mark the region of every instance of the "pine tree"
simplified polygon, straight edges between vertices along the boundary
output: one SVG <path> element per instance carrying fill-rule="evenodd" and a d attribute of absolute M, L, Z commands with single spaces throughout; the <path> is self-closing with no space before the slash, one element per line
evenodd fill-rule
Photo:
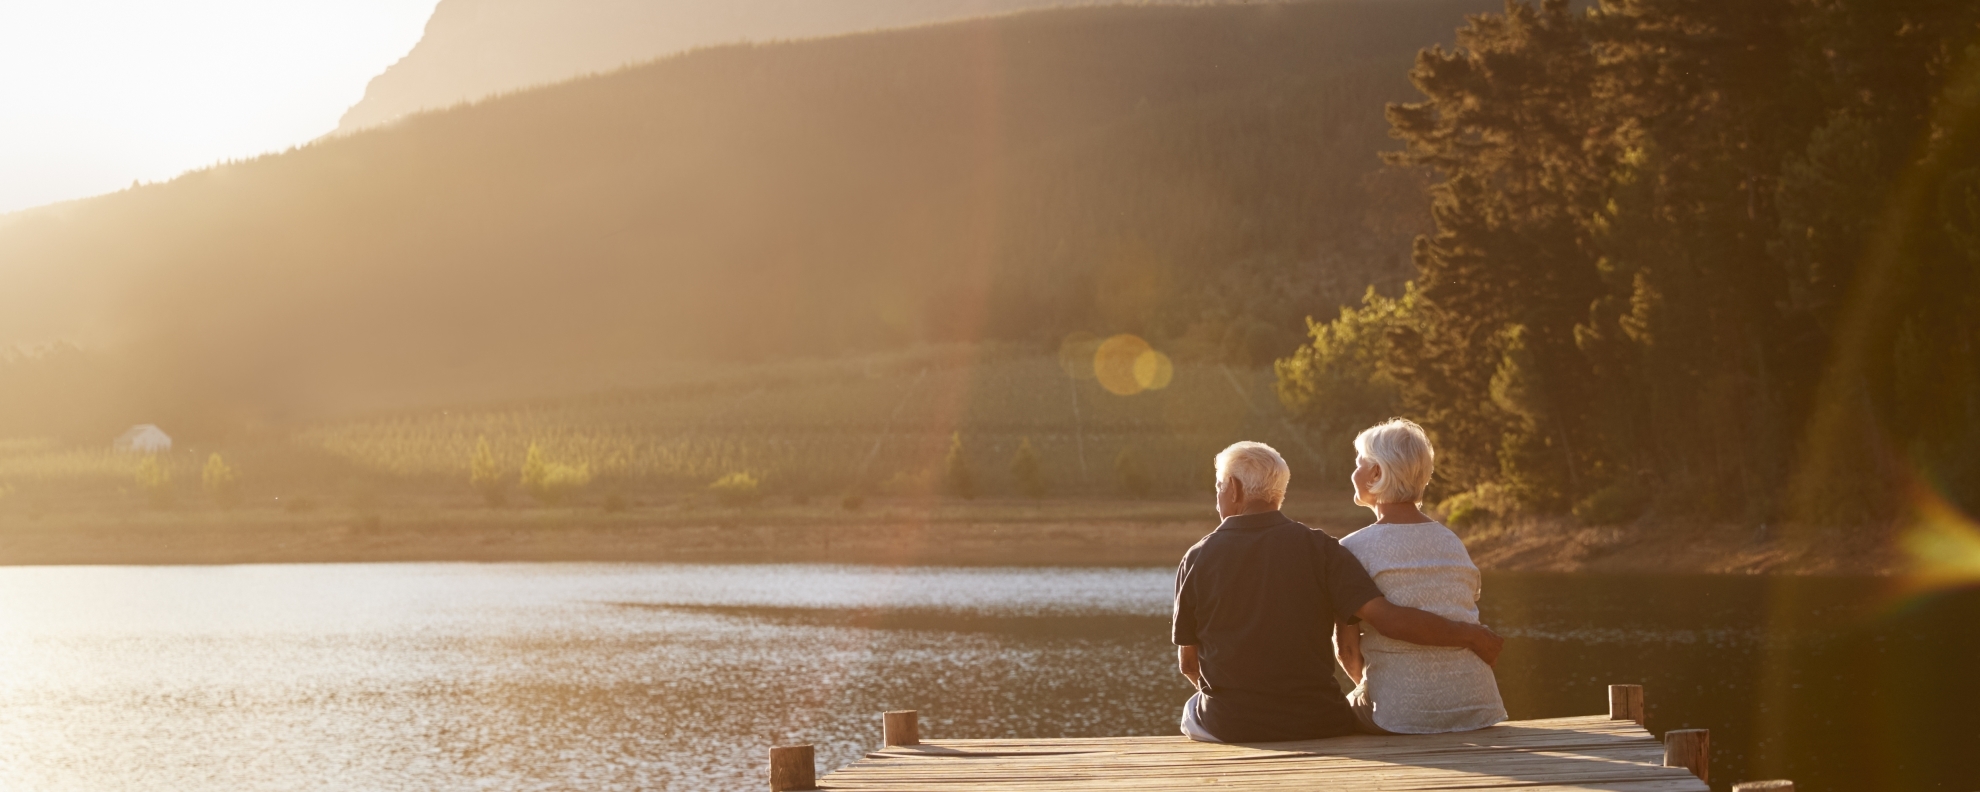
<path fill-rule="evenodd" d="M 170 505 L 173 499 L 172 480 L 170 469 L 159 461 L 157 455 L 148 455 L 138 464 L 134 475 L 137 486 L 152 506 L 161 508 Z"/>
<path fill-rule="evenodd" d="M 977 488 L 973 471 L 966 457 L 964 445 L 959 431 L 952 434 L 951 443 L 944 461 L 944 480 L 951 494 L 968 500 L 976 498 Z"/>
<path fill-rule="evenodd" d="M 1043 477 L 1040 460 L 1029 438 L 1023 437 L 1009 464 L 1009 471 L 1015 481 L 1019 492 L 1034 499 L 1041 498 L 1046 491 L 1046 483 Z"/>
<path fill-rule="evenodd" d="M 478 438 L 476 450 L 470 461 L 470 483 L 479 492 L 487 506 L 496 507 L 505 505 L 507 501 L 507 491 L 506 480 L 500 467 L 485 436 Z"/>
<path fill-rule="evenodd" d="M 239 503 L 238 474 L 226 464 L 219 453 L 215 452 L 210 455 L 202 471 L 202 488 L 214 503 L 223 507 L 232 507 Z"/>

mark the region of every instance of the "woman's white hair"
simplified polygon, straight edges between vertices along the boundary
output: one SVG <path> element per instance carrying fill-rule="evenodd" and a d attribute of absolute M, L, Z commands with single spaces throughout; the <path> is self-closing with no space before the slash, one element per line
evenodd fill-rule
<path fill-rule="evenodd" d="M 1396 418 L 1366 429 L 1355 438 L 1353 445 L 1359 456 L 1371 459 L 1380 466 L 1380 477 L 1368 488 L 1380 503 L 1420 503 L 1434 472 L 1434 451 L 1423 429 L 1412 421 Z"/>
<path fill-rule="evenodd" d="M 1264 443 L 1242 441 L 1229 446 L 1215 457 L 1216 480 L 1219 484 L 1234 478 L 1243 485 L 1247 500 L 1254 501 L 1279 502 L 1283 500 L 1290 477 L 1289 467 L 1279 452 Z"/>

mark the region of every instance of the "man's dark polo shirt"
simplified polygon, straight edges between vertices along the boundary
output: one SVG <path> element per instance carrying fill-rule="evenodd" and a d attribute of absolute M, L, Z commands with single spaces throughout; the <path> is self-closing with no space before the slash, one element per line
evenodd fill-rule
<path fill-rule="evenodd" d="M 1230 517 L 1186 552 L 1179 567 L 1171 639 L 1178 646 L 1197 645 L 1204 694 L 1198 711 L 1203 727 L 1224 742 L 1264 742 L 1318 738 L 1354 733 L 1357 724 L 1333 678 L 1332 628 L 1335 623 L 1356 623 L 1355 611 L 1382 594 L 1356 558 L 1332 538 L 1275 512 Z"/>

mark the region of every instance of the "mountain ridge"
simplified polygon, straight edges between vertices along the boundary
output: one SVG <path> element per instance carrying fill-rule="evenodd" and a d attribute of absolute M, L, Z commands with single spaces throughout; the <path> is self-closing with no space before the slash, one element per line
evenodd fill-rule
<path fill-rule="evenodd" d="M 344 114 L 333 134 L 347 134 L 420 112 L 602 73 L 699 48 L 736 43 L 774 41 L 851 34 L 1047 8 L 1094 4 L 1089 0 L 841 0 L 829 4 L 799 0 L 440 0 L 415 48 L 368 83 L 365 95 Z"/>

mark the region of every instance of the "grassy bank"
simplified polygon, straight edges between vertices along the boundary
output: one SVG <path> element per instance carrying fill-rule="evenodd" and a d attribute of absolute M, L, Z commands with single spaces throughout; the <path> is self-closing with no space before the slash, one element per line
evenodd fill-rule
<path fill-rule="evenodd" d="M 487 441 L 492 467 L 511 502 L 528 503 L 519 475 L 531 446 L 553 463 L 583 468 L 588 483 L 568 497 L 571 504 L 599 506 L 609 498 L 673 500 L 698 494 L 726 474 L 747 473 L 760 482 L 762 497 L 775 501 L 834 500 L 848 493 L 917 498 L 946 490 L 953 444 L 977 494 L 994 497 L 1024 492 L 1010 464 L 1027 442 L 1035 455 L 1037 483 L 1046 495 L 1111 498 L 1137 488 L 1159 498 L 1210 490 L 1209 459 L 1235 439 L 1258 439 L 1281 448 L 1300 475 L 1320 478 L 1344 461 L 1314 453 L 1304 433 L 1290 424 L 1273 391 L 1272 371 L 1184 360 L 1173 362 L 1162 386 L 1122 395 L 1096 378 L 1095 340 L 1066 344 L 1066 352 L 1011 345 L 964 345 L 841 358 L 700 367 L 666 374 L 643 388 L 523 402 L 446 404 L 181 439 L 157 460 L 170 479 L 151 492 L 134 475 L 143 457 L 109 450 L 109 438 L 0 439 L 0 485 L 12 487 L 8 500 L 38 503 L 44 512 L 98 508 L 99 504 L 203 503 L 202 470 L 216 452 L 239 475 L 235 496 L 242 502 L 392 507 L 451 498 L 477 503 L 470 470 L 480 442 Z"/>
<path fill-rule="evenodd" d="M 300 513 L 269 507 L 144 510 L 110 509 L 35 516 L 18 509 L 0 510 L 0 564 L 199 564 L 456 561 L 468 562 L 557 561 L 740 563 L 783 562 L 909 565 L 1168 566 L 1216 523 L 1207 500 L 1165 501 L 988 499 L 973 501 L 877 498 L 850 512 L 838 504 L 780 505 L 735 509 L 689 503 L 636 504 L 616 513 L 592 508 L 486 508 L 440 503 L 363 511 L 341 508 Z M 1532 522 L 1463 532 L 1480 568 L 1507 571 L 1757 574 L 1894 574 L 1900 559 L 1886 547 L 1805 530 L 1678 524 L 1631 530 Z M 1297 519 L 1341 536 L 1366 522 L 1366 511 L 1298 495 L 1287 511 Z"/>

